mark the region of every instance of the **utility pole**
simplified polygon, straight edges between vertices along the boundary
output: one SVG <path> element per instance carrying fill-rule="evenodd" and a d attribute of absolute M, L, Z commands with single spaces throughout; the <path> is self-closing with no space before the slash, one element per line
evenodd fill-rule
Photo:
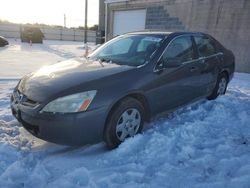
<path fill-rule="evenodd" d="M 87 27 L 88 29 L 87 25 L 88 13 L 88 0 L 85 0 L 85 26 L 84 30 L 85 28 L 84 35 L 84 42 L 86 45 L 87 41 Z"/>
<path fill-rule="evenodd" d="M 66 14 L 64 14 L 64 28 L 66 28 Z"/>

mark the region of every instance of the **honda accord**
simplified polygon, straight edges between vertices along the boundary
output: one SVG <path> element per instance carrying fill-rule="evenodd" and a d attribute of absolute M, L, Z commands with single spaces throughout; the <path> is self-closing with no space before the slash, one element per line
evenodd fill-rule
<path fill-rule="evenodd" d="M 151 117 L 162 112 L 169 111 L 203 98 L 212 100 L 225 93 L 229 82 L 233 76 L 235 65 L 235 59 L 233 53 L 224 47 L 216 40 L 209 35 L 197 32 L 152 32 L 146 31 L 125 34 L 117 37 L 102 45 L 86 58 L 77 58 L 57 63 L 40 69 L 23 77 L 15 88 L 11 97 L 11 108 L 13 114 L 26 130 L 35 136 L 44 140 L 60 144 L 71 145 L 79 145 L 95 143 L 104 140 L 109 148 L 115 148 L 128 137 L 132 137 L 141 132 L 145 121 L 150 121 Z"/>

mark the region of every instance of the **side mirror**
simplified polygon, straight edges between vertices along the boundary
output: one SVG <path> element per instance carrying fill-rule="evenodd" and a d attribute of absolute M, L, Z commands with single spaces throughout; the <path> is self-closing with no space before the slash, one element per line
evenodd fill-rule
<path fill-rule="evenodd" d="M 156 70 L 156 72 L 160 71 L 167 68 L 175 68 L 180 66 L 184 64 L 183 63 L 180 59 L 176 58 L 170 58 L 172 59 L 167 59 L 165 60 L 161 59 L 158 63 Z"/>

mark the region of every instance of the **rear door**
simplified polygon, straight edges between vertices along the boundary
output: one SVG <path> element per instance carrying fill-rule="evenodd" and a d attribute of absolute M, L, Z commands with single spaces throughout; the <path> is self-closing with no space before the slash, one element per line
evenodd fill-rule
<path fill-rule="evenodd" d="M 199 83 L 202 94 L 205 95 L 209 93 L 213 88 L 215 83 L 216 83 L 218 72 L 218 65 L 220 60 L 219 59 L 220 53 L 217 53 L 216 46 L 216 44 L 213 39 L 205 35 L 195 35 L 194 38 L 195 43 L 201 69 L 201 78 Z"/>

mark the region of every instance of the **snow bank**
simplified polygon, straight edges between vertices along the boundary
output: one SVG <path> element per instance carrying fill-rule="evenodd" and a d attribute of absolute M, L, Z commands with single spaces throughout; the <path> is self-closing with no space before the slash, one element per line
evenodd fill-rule
<path fill-rule="evenodd" d="M 82 43 L 54 41 L 45 41 L 45 45 L 35 44 L 31 47 L 27 44 L 22 44 L 18 41 L 11 40 L 10 46 L 0 50 L 0 64 L 1 68 L 0 77 L 8 76 L 8 79 L 0 80 L 0 187 L 14 188 L 19 187 L 103 187 L 125 188 L 130 187 L 140 188 L 155 187 L 190 187 L 194 188 L 217 187 L 229 187 L 246 188 L 250 187 L 250 74 L 236 74 L 229 86 L 227 94 L 214 101 L 208 101 L 204 100 L 178 110 L 170 114 L 163 115 L 147 125 L 143 133 L 127 140 L 118 148 L 112 151 L 108 151 L 103 143 L 84 147 L 69 147 L 56 145 L 42 141 L 30 135 L 12 116 L 9 104 L 10 94 L 18 81 L 9 77 L 19 77 L 42 66 L 75 56 L 81 56 L 84 49 Z"/>
<path fill-rule="evenodd" d="M 103 143 L 79 148 L 60 146 L 41 141 L 28 134 L 11 116 L 8 102 L 10 93 L 16 82 L 0 82 L 0 155 L 0 187 L 193 187 L 249 187 L 250 183 L 250 86 L 250 75 L 237 73 L 229 87 L 227 94 L 214 101 L 201 101 L 159 118 L 150 123 L 144 133 L 128 140 L 117 149 L 112 151 L 107 151 Z"/>

